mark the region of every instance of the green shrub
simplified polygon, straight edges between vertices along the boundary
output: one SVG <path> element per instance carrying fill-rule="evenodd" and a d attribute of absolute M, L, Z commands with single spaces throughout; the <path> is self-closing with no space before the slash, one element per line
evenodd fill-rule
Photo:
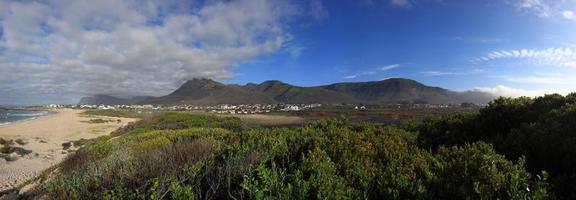
<path fill-rule="evenodd" d="M 458 147 L 441 147 L 432 151 L 418 147 L 420 140 L 416 133 L 393 127 L 387 127 L 370 124 L 351 124 L 341 119 L 331 119 L 292 128 L 261 128 L 245 129 L 237 118 L 221 118 L 213 116 L 176 113 L 168 113 L 133 124 L 115 137 L 103 137 L 85 142 L 84 146 L 62 163 L 53 177 L 39 187 L 37 195 L 58 199 L 196 199 L 425 199 L 478 198 L 533 199 L 546 198 L 546 174 L 534 177 L 524 169 L 523 160 L 516 164 L 495 153 L 493 147 L 482 142 Z M 448 128 L 452 124 L 462 124 L 457 120 L 453 123 L 446 123 Z"/>
<path fill-rule="evenodd" d="M 432 188 L 435 188 L 434 193 L 434 197 L 441 199 L 449 198 L 496 199 L 540 199 L 546 196 L 542 191 L 547 188 L 539 188 L 543 185 L 539 182 L 535 183 L 530 182 L 531 175 L 524 170 L 524 161 L 522 158 L 518 164 L 514 164 L 510 161 L 506 160 L 504 156 L 496 154 L 491 145 L 481 142 L 459 147 L 455 146 L 449 148 L 441 147 L 435 155 L 436 161 L 433 166 L 436 176 L 432 184 Z"/>
<path fill-rule="evenodd" d="M 532 173 L 537 174 L 544 170 L 550 175 L 552 197 L 572 199 L 576 198 L 576 172 L 575 167 L 576 143 L 576 92 L 564 97 L 557 94 L 543 96 L 533 99 L 524 97 L 520 98 L 498 98 L 477 113 L 446 116 L 441 119 L 427 119 L 418 127 L 419 135 L 418 140 L 421 147 L 434 150 L 441 146 L 461 145 L 481 141 L 492 144 L 497 153 L 504 154 L 508 159 L 519 160 L 525 156 L 526 168 Z"/>

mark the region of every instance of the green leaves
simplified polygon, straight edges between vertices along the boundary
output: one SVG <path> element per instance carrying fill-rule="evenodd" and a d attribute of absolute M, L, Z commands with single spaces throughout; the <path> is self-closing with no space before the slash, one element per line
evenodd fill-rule
<path fill-rule="evenodd" d="M 76 161 L 74 166 L 60 172 L 43 187 L 45 196 L 63 199 L 71 198 L 146 199 L 242 199 L 246 198 L 255 199 L 451 199 L 455 198 L 490 199 L 536 199 L 546 197 L 546 174 L 534 179 L 524 168 L 524 159 L 517 164 L 496 153 L 492 146 L 483 142 L 451 147 L 442 147 L 433 152 L 419 148 L 416 133 L 393 127 L 385 127 L 369 124 L 351 124 L 341 119 L 324 120 L 301 127 L 288 129 L 278 128 L 237 129 L 236 119 L 178 113 L 165 115 L 146 122 L 113 139 L 104 138 L 86 145 L 78 154 L 90 158 L 90 162 L 79 162 L 83 159 L 65 161 L 63 167 L 69 162 Z M 441 125 L 441 129 L 466 124 L 478 116 L 474 114 L 462 119 L 456 117 L 447 122 L 436 122 L 427 125 L 430 131 Z"/>
<path fill-rule="evenodd" d="M 433 187 L 437 187 L 440 193 L 435 194 L 439 198 L 461 198 L 484 199 L 514 199 L 514 197 L 522 197 L 522 199 L 529 199 L 534 196 L 532 192 L 530 174 L 524 170 L 524 162 L 522 159 L 517 165 L 510 161 L 506 160 L 504 156 L 496 154 L 491 145 L 481 142 L 458 147 L 455 146 L 448 148 L 441 147 L 435 155 L 435 159 L 440 160 L 433 165 L 433 170 L 437 172 L 436 177 L 432 183 Z"/>
<path fill-rule="evenodd" d="M 519 98 L 499 98 L 490 103 L 488 107 L 481 109 L 479 113 L 450 115 L 436 120 L 426 120 L 418 127 L 419 135 L 418 140 L 421 147 L 430 149 L 434 151 L 441 146 L 463 145 L 480 141 L 492 144 L 497 153 L 504 155 L 509 159 L 518 160 L 525 156 L 526 168 L 533 173 L 539 173 L 544 170 L 550 174 L 552 193 L 553 197 L 572 199 L 576 198 L 576 156 L 576 92 L 564 97 L 557 94 L 548 95 L 533 99 L 525 97 Z"/>
<path fill-rule="evenodd" d="M 346 181 L 342 177 L 338 176 L 336 166 L 331 160 L 329 156 L 323 150 L 316 148 L 308 153 L 303 160 L 302 167 L 304 172 L 309 178 L 312 188 L 312 196 L 314 196 L 318 199 L 350 199 L 350 192 L 346 186 Z"/>

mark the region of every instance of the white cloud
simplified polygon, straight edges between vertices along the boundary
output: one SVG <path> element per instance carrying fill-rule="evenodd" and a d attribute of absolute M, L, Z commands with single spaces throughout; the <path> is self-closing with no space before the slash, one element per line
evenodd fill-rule
<path fill-rule="evenodd" d="M 507 81 L 516 83 L 533 84 L 537 84 L 558 85 L 576 85 L 576 79 L 573 78 L 575 77 L 570 77 L 570 75 L 560 74 L 535 74 L 537 75 L 527 76 L 503 76 L 499 77 Z"/>
<path fill-rule="evenodd" d="M 326 18 L 329 14 L 328 12 L 322 3 L 321 0 L 308 0 L 309 5 L 308 7 L 309 9 L 308 14 L 317 20 L 322 20 Z"/>
<path fill-rule="evenodd" d="M 531 90 L 519 89 L 505 86 L 501 85 L 499 85 L 495 87 L 478 87 L 473 89 L 473 91 L 477 91 L 484 92 L 492 94 L 496 96 L 513 97 L 522 97 L 520 96 L 534 97 L 541 96 L 545 94 L 548 94 L 549 92 L 542 90 Z"/>
<path fill-rule="evenodd" d="M 570 10 L 566 10 L 562 12 L 562 16 L 566 19 L 572 20 L 576 20 L 576 16 L 574 12 Z"/>
<path fill-rule="evenodd" d="M 273 53 L 281 49 L 293 39 L 287 27 L 293 17 L 312 15 L 302 11 L 309 9 L 319 17 L 326 15 L 320 2 L 313 3 L 314 8 L 305 8 L 288 0 L 253 0 L 209 1 L 202 3 L 195 1 L 167 0 L 160 1 L 148 0 L 54 0 L 16 1 L 0 0 L 0 26 L 3 32 L 0 39 L 0 93 L 6 99 L 29 97 L 36 95 L 56 96 L 71 94 L 78 96 L 102 93 L 106 94 L 137 95 L 160 95 L 168 93 L 184 80 L 196 77 L 204 77 L 221 79 L 234 76 L 232 69 L 239 64 L 253 61 L 262 55 Z M 299 50 L 292 50 L 296 57 Z"/>
<path fill-rule="evenodd" d="M 350 75 L 343 77 L 345 79 L 353 79 L 362 76 L 374 75 L 383 73 L 387 71 L 392 70 L 403 66 L 400 64 L 389 64 L 391 65 L 386 65 L 382 67 L 366 71 L 363 71 L 359 73 Z"/>
<path fill-rule="evenodd" d="M 561 18 L 570 20 L 574 20 L 574 15 L 573 11 L 565 10 L 567 8 L 576 6 L 576 0 L 511 0 L 510 2 L 517 8 L 521 10 L 529 13 L 533 13 L 538 16 L 544 18 Z"/>
<path fill-rule="evenodd" d="M 470 43 L 475 43 L 488 44 L 492 44 L 508 42 L 508 39 L 498 38 L 477 37 L 471 37 L 458 36 L 454 37 L 455 40 Z"/>
<path fill-rule="evenodd" d="M 402 66 L 399 64 L 393 64 L 391 65 L 387 65 L 380 68 L 381 71 L 386 71 L 391 70 Z"/>
<path fill-rule="evenodd" d="M 470 75 L 477 74 L 485 72 L 485 70 L 481 69 L 472 69 L 474 70 L 466 71 L 445 71 L 435 70 L 425 71 L 421 73 L 428 76 L 449 76 L 466 75 Z"/>
<path fill-rule="evenodd" d="M 458 75 L 461 73 L 454 72 L 442 71 L 434 70 L 430 70 L 432 71 L 427 71 L 421 72 L 424 74 L 428 76 L 439 76 L 454 75 Z"/>
<path fill-rule="evenodd" d="M 482 62 L 498 60 L 505 59 L 523 59 L 529 61 L 533 64 L 540 65 L 552 65 L 560 67 L 571 67 L 576 68 L 576 49 L 572 48 L 549 48 L 547 49 L 520 49 L 510 50 L 494 51 L 487 54 L 485 56 L 473 59 L 474 62 Z"/>
<path fill-rule="evenodd" d="M 299 59 L 299 58 L 302 54 L 302 53 L 306 48 L 307 47 L 299 43 L 293 42 L 288 42 L 284 44 L 283 48 L 284 52 L 288 53 L 292 59 Z"/>
<path fill-rule="evenodd" d="M 390 4 L 395 7 L 404 8 L 411 8 L 413 4 L 412 3 L 410 0 L 390 0 Z"/>
<path fill-rule="evenodd" d="M 574 11 L 566 10 L 566 8 L 572 8 L 576 7 L 576 0 L 495 0 L 500 4 L 504 6 L 509 6 L 515 8 L 519 11 L 528 14 L 534 15 L 542 18 L 553 19 L 566 19 L 573 20 Z M 364 0 L 360 3 L 370 6 L 376 5 L 382 2 L 386 3 L 395 8 L 410 8 L 421 5 L 428 4 L 445 4 L 457 1 L 435 0 Z M 491 0 L 488 4 L 492 4 Z M 565 17 L 567 13 L 569 17 Z M 486 41 L 490 43 L 494 41 Z"/>
<path fill-rule="evenodd" d="M 550 7 L 547 3 L 542 0 L 516 0 L 515 4 L 518 8 L 526 10 L 534 11 L 538 16 L 545 17 L 549 17 L 550 15 Z"/>

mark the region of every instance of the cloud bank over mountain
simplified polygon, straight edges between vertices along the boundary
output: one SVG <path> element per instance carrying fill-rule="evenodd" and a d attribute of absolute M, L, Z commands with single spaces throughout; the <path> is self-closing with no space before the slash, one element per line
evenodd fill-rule
<path fill-rule="evenodd" d="M 161 96 L 169 93 L 187 80 L 195 78 L 208 78 L 229 83 L 243 84 L 274 79 L 310 86 L 345 81 L 363 82 L 398 77 L 413 79 L 429 84 L 460 91 L 482 88 L 497 94 L 516 95 L 521 92 L 502 88 L 515 88 L 521 91 L 544 93 L 572 91 L 576 88 L 576 16 L 576 0 L 494 0 L 472 1 L 450 0 L 372 0 L 350 1 L 308 0 L 20 0 L 0 0 L 0 104 L 75 103 L 80 97 L 98 94 L 117 96 Z"/>
<path fill-rule="evenodd" d="M 0 5 L 0 92 L 4 99 L 40 96 L 59 98 L 68 94 L 83 95 L 89 93 L 136 95 L 157 95 L 170 91 L 184 80 L 196 77 L 204 77 L 220 79 L 234 76 L 232 69 L 239 64 L 253 61 L 260 56 L 273 53 L 285 47 L 292 38 L 287 25 L 294 18 L 301 17 L 316 18 L 322 15 L 322 5 L 318 3 L 301 5 L 282 0 L 269 1 L 265 0 L 210 1 L 201 2 L 196 1 L 166 0 L 161 1 L 147 0 L 82 0 L 12 1 L 1 0 Z"/>

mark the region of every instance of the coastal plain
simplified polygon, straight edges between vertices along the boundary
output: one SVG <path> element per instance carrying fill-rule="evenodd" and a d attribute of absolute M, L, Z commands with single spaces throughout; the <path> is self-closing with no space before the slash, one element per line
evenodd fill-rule
<path fill-rule="evenodd" d="M 0 159 L 0 191 L 6 191 L 38 176 L 44 170 L 60 162 L 69 154 L 79 147 L 74 146 L 74 141 L 95 138 L 107 134 L 138 119 L 131 118 L 107 117 L 86 115 L 82 114 L 83 110 L 65 109 L 57 109 L 55 114 L 50 115 L 31 120 L 23 121 L 0 126 L 0 137 L 5 141 L 18 141 L 11 143 L 13 147 L 24 149 L 30 152 L 25 155 L 17 156 L 14 152 L 11 159 Z"/>

